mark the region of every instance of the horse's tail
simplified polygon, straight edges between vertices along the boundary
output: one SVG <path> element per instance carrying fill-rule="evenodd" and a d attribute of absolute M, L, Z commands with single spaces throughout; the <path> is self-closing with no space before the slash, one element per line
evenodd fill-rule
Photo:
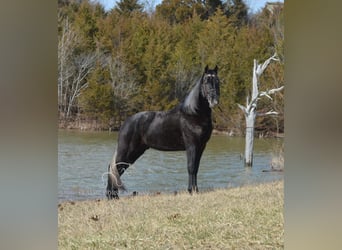
<path fill-rule="evenodd" d="M 119 172 L 117 168 L 116 159 L 116 150 L 115 152 L 112 161 L 109 165 L 108 168 L 108 178 L 110 182 L 115 189 L 118 189 L 125 190 L 125 187 L 121 180 Z"/>

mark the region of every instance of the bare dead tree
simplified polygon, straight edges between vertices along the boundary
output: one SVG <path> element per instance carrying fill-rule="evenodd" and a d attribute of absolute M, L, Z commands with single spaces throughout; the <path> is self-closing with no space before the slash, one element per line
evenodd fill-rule
<path fill-rule="evenodd" d="M 113 58 L 111 57 L 107 58 L 107 63 L 110 75 L 111 84 L 115 100 L 114 99 L 114 104 L 116 109 L 122 111 L 120 112 L 125 112 L 127 108 L 131 105 L 132 101 L 132 97 L 136 94 L 138 90 L 138 86 L 134 71 L 129 69 L 128 67 L 122 60 L 119 56 Z"/>
<path fill-rule="evenodd" d="M 58 104 L 60 113 L 62 113 L 64 119 L 68 119 L 72 108 L 81 90 L 87 86 L 86 79 L 89 73 L 93 70 L 97 57 L 94 53 L 75 55 L 75 50 L 78 46 L 79 36 L 67 19 L 62 22 L 62 28 L 58 43 Z"/>
<path fill-rule="evenodd" d="M 253 72 L 252 89 L 252 96 L 250 101 L 248 95 L 247 97 L 246 106 L 238 104 L 239 107 L 244 113 L 246 121 L 246 126 L 245 149 L 245 166 L 252 166 L 253 162 L 253 157 L 254 135 L 254 129 L 256 116 L 275 115 L 279 114 L 275 111 L 271 110 L 267 112 L 263 113 L 257 113 L 257 103 L 260 98 L 264 96 L 272 100 L 271 95 L 281 90 L 285 87 L 283 86 L 274 89 L 263 91 L 259 91 L 259 81 L 260 77 L 271 61 L 280 61 L 277 57 L 276 52 L 272 57 L 268 58 L 263 64 L 259 64 L 255 58 L 254 61 Z"/>
<path fill-rule="evenodd" d="M 95 63 L 97 59 L 97 55 L 93 53 L 89 53 L 91 54 L 82 54 L 74 58 L 73 65 L 73 70 L 74 68 L 73 74 L 72 81 L 70 81 L 68 88 L 69 93 L 68 94 L 67 110 L 66 114 L 66 118 L 68 118 L 70 114 L 71 109 L 74 104 L 76 99 L 80 94 L 82 89 L 87 88 L 88 84 L 85 80 L 89 73 L 94 69 Z"/>
<path fill-rule="evenodd" d="M 108 61 L 108 65 L 111 79 L 111 83 L 113 91 L 116 96 L 121 98 L 127 100 L 134 94 L 136 93 L 137 89 L 136 90 L 137 84 L 137 83 L 134 75 L 122 61 L 119 56 L 114 58 L 109 58 Z"/>
<path fill-rule="evenodd" d="M 69 22 L 68 17 L 63 21 L 61 21 L 62 25 L 61 35 L 59 36 L 58 43 L 58 104 L 60 112 L 66 114 L 67 106 L 67 87 L 70 83 L 74 72 L 74 68 L 70 63 L 72 59 L 74 49 L 77 44 L 78 38 L 77 34 Z"/>

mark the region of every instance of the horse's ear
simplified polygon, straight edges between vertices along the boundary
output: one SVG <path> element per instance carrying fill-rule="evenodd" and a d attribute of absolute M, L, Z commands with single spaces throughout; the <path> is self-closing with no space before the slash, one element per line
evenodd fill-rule
<path fill-rule="evenodd" d="M 205 71 L 203 72 L 208 73 L 208 68 L 209 70 L 208 65 L 206 65 L 205 70 Z"/>
<path fill-rule="evenodd" d="M 214 69 L 214 70 L 217 75 L 218 70 L 218 66 L 216 65 Z"/>

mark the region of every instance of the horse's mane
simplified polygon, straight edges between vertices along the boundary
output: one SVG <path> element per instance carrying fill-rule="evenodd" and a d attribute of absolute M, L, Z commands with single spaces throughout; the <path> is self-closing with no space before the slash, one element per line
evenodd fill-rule
<path fill-rule="evenodd" d="M 186 113 L 191 114 L 195 114 L 198 112 L 196 111 L 198 107 L 200 90 L 201 86 L 201 82 L 203 78 L 203 75 L 197 82 L 190 92 L 186 97 L 184 101 L 182 106 L 182 110 Z"/>

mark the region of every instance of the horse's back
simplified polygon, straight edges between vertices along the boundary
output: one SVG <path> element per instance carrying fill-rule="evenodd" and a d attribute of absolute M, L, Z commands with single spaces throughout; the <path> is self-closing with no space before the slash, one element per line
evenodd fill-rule
<path fill-rule="evenodd" d="M 129 138 L 134 137 L 141 137 L 146 129 L 147 129 L 148 124 L 154 119 L 155 113 L 155 112 L 148 111 L 144 111 L 135 114 L 127 118 L 120 129 L 119 134 L 119 143 L 123 140 L 129 140 Z"/>
<path fill-rule="evenodd" d="M 184 142 L 182 132 L 180 121 L 180 112 L 176 109 L 165 112 L 162 111 L 156 112 L 154 118 L 149 125 L 143 138 L 147 145 L 148 145 L 152 148 L 159 150 L 168 151 L 174 151 L 185 150 Z"/>
<path fill-rule="evenodd" d="M 169 151 L 185 150 L 184 143 L 180 126 L 180 115 L 177 109 L 167 111 L 145 111 L 137 113 L 132 116 L 127 118 L 120 130 L 119 135 L 119 145 L 125 145 L 122 147 L 128 147 L 130 143 L 135 145 L 139 143 L 158 150 Z"/>

